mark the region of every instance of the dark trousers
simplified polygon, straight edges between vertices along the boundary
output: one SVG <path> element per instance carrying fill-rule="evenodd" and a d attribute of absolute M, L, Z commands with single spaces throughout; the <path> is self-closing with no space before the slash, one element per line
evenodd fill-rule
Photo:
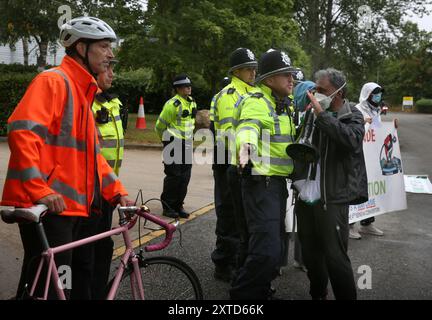
<path fill-rule="evenodd" d="M 214 187 L 215 210 L 217 218 L 215 234 L 216 234 L 216 247 L 211 256 L 213 262 L 216 266 L 221 268 L 234 267 L 236 266 L 237 255 L 239 242 L 239 235 L 237 231 L 235 219 L 233 199 L 232 199 L 228 181 L 228 171 L 229 165 L 222 164 L 220 165 L 213 165 Z"/>
<path fill-rule="evenodd" d="M 281 224 L 282 218 L 285 214 L 288 194 L 286 182 L 285 178 L 275 177 L 249 176 L 242 178 L 242 195 L 249 235 L 249 244 L 248 253 L 245 263 L 240 269 L 236 278 L 233 282 L 230 292 L 231 299 L 267 299 L 269 295 L 272 280 L 277 276 L 281 260 Z"/>
<path fill-rule="evenodd" d="M 356 289 L 353 272 L 350 260 L 347 253 L 349 228 L 348 219 L 349 206 L 344 204 L 327 204 L 327 210 L 325 211 L 321 203 L 311 206 L 300 200 L 296 203 L 296 212 L 298 220 L 298 232 L 301 244 L 303 260 L 308 272 L 308 277 L 310 281 L 310 293 L 313 299 L 319 299 L 327 296 L 327 287 L 329 278 L 336 299 L 356 299 Z"/>
<path fill-rule="evenodd" d="M 363 226 L 367 226 L 375 222 L 375 217 L 371 217 L 360 221 L 360 224 Z"/>
<path fill-rule="evenodd" d="M 73 272 L 71 299 L 78 300 L 87 300 L 94 299 L 101 300 L 106 298 L 107 294 L 107 284 L 109 276 L 114 243 L 112 239 L 109 237 L 87 245 L 75 248 L 73 252 L 72 268 Z M 111 229 L 113 207 L 109 203 L 104 200 L 102 203 L 102 212 L 92 214 L 90 218 L 82 218 L 78 239 L 82 239 L 100 233 L 107 231 Z"/>
<path fill-rule="evenodd" d="M 162 205 L 166 209 L 170 208 L 176 211 L 180 209 L 183 205 L 187 192 L 188 185 L 191 177 L 192 164 L 191 163 L 192 147 L 190 143 L 172 137 L 171 141 L 167 142 L 163 142 L 166 149 L 169 144 L 175 142 L 178 147 L 170 151 L 170 153 L 164 154 L 164 172 L 166 176 L 164 179 L 163 191 L 161 195 L 161 200 L 166 203 Z M 177 160 L 172 163 L 165 157 L 169 157 Z M 176 157 L 175 152 L 181 152 L 181 156 Z"/>
<path fill-rule="evenodd" d="M 166 176 L 164 179 L 163 191 L 161 195 L 161 200 L 167 204 L 163 205 L 165 210 L 166 209 L 170 208 L 176 211 L 180 209 L 183 206 L 184 200 L 187 194 L 187 190 L 191 175 L 192 165 L 186 164 L 175 164 L 165 165 L 164 163 L 164 172 Z"/>
<path fill-rule="evenodd" d="M 44 249 L 35 223 L 29 224 L 19 224 L 21 238 L 24 250 L 24 258 L 17 293 L 17 299 L 26 298 L 26 294 L 30 291 L 40 260 L 40 255 Z M 81 218 L 62 216 L 48 214 L 41 219 L 50 248 L 69 243 L 77 239 Z M 57 267 L 64 266 L 71 267 L 73 256 L 73 252 L 70 250 L 55 255 L 55 262 Z M 35 296 L 39 297 L 43 296 L 47 269 L 45 265 L 39 278 L 38 284 L 35 292 Z M 49 300 L 57 299 L 57 294 L 54 288 L 54 284 L 51 280 L 48 296 Z M 70 294 L 69 290 L 65 290 L 66 297 Z M 25 288 L 27 283 L 27 292 Z"/>
<path fill-rule="evenodd" d="M 375 222 L 375 217 L 371 217 L 360 221 L 360 224 L 363 226 L 368 226 Z M 352 226 L 356 223 L 351 223 L 350 226 Z"/>
<path fill-rule="evenodd" d="M 108 292 L 107 284 L 109 279 L 111 263 L 114 247 L 114 242 L 111 237 L 108 237 L 100 240 L 94 243 L 94 254 L 93 277 L 91 287 L 91 296 L 93 300 L 102 300 L 106 299 Z M 97 234 L 111 230 L 113 211 L 115 208 L 106 201 L 103 201 L 102 206 L 102 214 L 97 222 Z"/>
<path fill-rule="evenodd" d="M 236 269 L 239 269 L 244 263 L 246 259 L 248 252 L 249 235 L 247 225 L 246 218 L 243 205 L 243 201 L 241 189 L 241 176 L 238 172 L 237 167 L 231 164 L 227 170 L 227 174 L 228 184 L 233 205 L 233 209 L 235 224 L 239 240 L 238 247 L 238 251 L 236 265 Z"/>

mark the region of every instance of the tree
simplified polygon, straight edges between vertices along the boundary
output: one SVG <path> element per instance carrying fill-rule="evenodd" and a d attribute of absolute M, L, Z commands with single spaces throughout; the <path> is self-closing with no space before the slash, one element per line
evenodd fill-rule
<path fill-rule="evenodd" d="M 43 1 L 39 0 L 35 1 L 15 0 L 0 0 L 0 20 L 2 24 L 0 27 L 0 33 L 2 42 L 9 38 L 11 42 L 20 40 L 27 41 L 34 38 L 38 46 L 39 52 L 37 63 L 40 68 L 46 66 L 46 59 L 48 48 L 49 41 L 54 41 L 58 39 L 59 30 L 57 25 L 59 16 L 58 12 L 58 7 L 63 4 L 68 5 L 72 8 L 76 8 L 74 1 L 63 1 L 47 0 Z"/>
<path fill-rule="evenodd" d="M 432 33 L 419 30 L 417 25 L 413 23 L 408 23 L 403 26 L 398 40 L 395 45 L 397 50 L 392 51 L 384 61 L 382 65 L 381 81 L 385 86 L 387 99 L 394 104 L 401 104 L 402 96 L 412 96 L 417 100 L 421 98 L 432 98 Z"/>
<path fill-rule="evenodd" d="M 85 15 L 94 15 L 106 20 L 117 32 L 121 36 L 127 34 L 132 33 L 142 18 L 142 13 L 140 1 L 136 0 L 83 0 L 79 1 L 63 0 L 38 0 L 34 1 L 16 0 L 0 0 L 0 43 L 16 43 L 20 38 L 24 42 L 34 38 L 38 46 L 39 52 L 37 60 L 38 67 L 44 67 L 46 63 L 46 58 L 50 42 L 56 43 L 59 35 L 59 24 L 66 22 L 60 20 L 62 14 L 58 12 L 60 6 L 66 5 L 70 7 L 72 16 L 71 18 Z"/>
<path fill-rule="evenodd" d="M 364 82 L 371 78 L 376 79 L 376 75 L 380 73 L 380 66 L 391 51 L 398 50 L 396 44 L 400 36 L 405 23 L 402 19 L 409 11 L 420 15 L 425 12 L 425 5 L 431 1 L 381 0 L 320 0 L 304 1 L 296 0 L 294 7 L 296 12 L 295 16 L 300 26 L 301 42 L 306 52 L 311 56 L 313 72 L 326 67 L 332 66 L 346 71 L 350 80 L 350 92 L 358 92 Z M 352 98 L 359 99 L 356 93 Z"/>
<path fill-rule="evenodd" d="M 199 87 L 205 94 L 200 97 L 203 105 L 209 105 L 210 95 L 218 92 L 220 82 L 228 70 L 229 54 L 238 47 L 247 47 L 253 50 L 258 56 L 271 47 L 287 50 L 294 63 L 307 68 L 309 60 L 297 41 L 298 28 L 292 17 L 292 1 L 282 0 L 274 0 L 270 1 L 258 0 L 254 1 L 212 0 L 195 1 L 187 0 L 150 0 L 144 18 L 144 25 L 140 30 L 127 38 L 119 53 L 120 58 L 126 67 L 150 67 L 153 71 L 153 78 L 154 90 L 158 91 L 165 99 L 170 93 L 170 81 L 176 73 L 183 72 L 190 74 L 193 79 L 195 87 Z"/>

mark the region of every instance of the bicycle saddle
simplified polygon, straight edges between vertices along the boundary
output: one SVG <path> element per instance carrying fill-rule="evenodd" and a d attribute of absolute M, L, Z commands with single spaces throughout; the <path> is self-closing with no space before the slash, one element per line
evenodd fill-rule
<path fill-rule="evenodd" d="M 1 216 L 2 220 L 6 223 L 11 224 L 18 222 L 39 222 L 40 218 L 48 209 L 46 205 L 41 204 L 31 207 L 27 208 L 23 208 L 5 209 L 0 211 Z"/>

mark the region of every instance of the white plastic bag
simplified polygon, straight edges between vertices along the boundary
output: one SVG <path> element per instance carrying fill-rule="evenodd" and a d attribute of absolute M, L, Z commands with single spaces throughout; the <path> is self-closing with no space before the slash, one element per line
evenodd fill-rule
<path fill-rule="evenodd" d="M 316 166 L 316 172 L 315 177 L 311 177 L 311 174 L 313 165 L 309 166 L 308 176 L 307 179 L 301 180 L 294 182 L 294 186 L 299 192 L 299 198 L 306 203 L 312 205 L 319 201 L 321 197 L 320 186 L 320 167 L 318 163 Z"/>

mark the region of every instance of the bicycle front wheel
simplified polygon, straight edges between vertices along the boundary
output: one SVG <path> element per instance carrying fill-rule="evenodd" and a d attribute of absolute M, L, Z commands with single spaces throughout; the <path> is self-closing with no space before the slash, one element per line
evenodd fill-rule
<path fill-rule="evenodd" d="M 145 300 L 203 300 L 202 288 L 199 280 L 195 273 L 185 262 L 173 257 L 161 257 L 142 259 L 139 263 Z M 138 284 L 131 280 L 131 274 L 133 274 L 133 269 L 131 266 L 125 273 L 120 283 L 117 293 L 116 300 L 133 300 L 132 288 Z"/>

